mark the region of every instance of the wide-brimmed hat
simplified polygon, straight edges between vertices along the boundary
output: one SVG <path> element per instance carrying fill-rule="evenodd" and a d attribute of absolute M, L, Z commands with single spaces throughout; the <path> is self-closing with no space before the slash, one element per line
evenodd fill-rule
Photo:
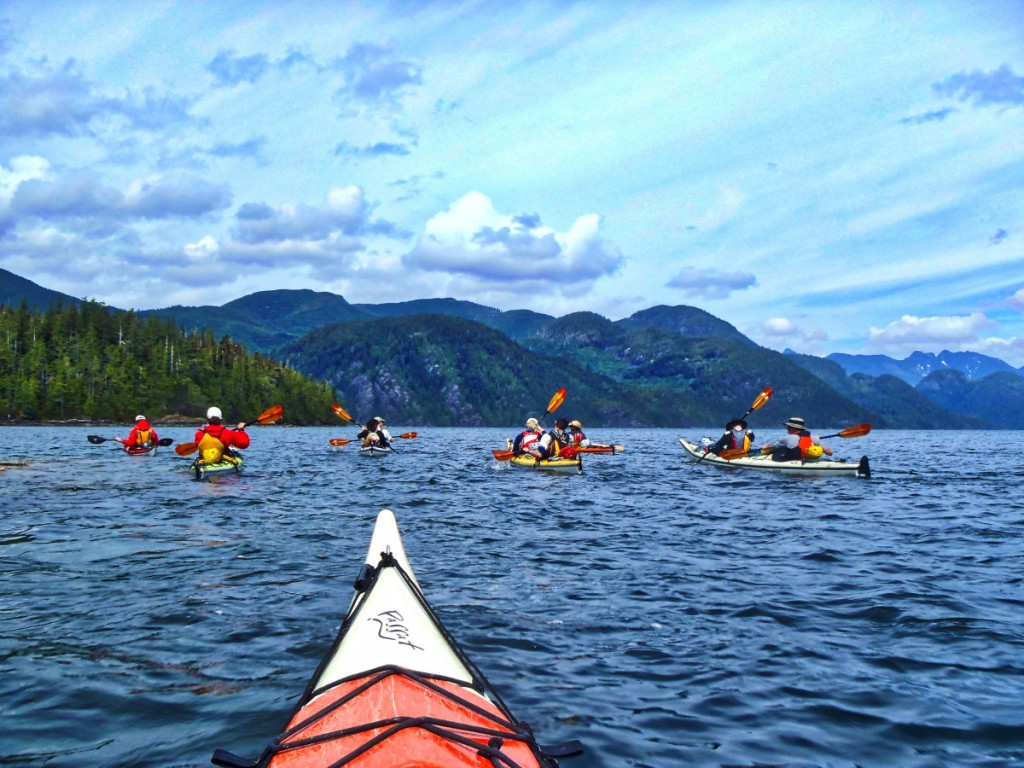
<path fill-rule="evenodd" d="M 801 430 L 805 430 L 805 423 L 803 418 L 797 417 L 792 417 L 786 422 L 784 426 L 788 429 Z"/>
<path fill-rule="evenodd" d="M 569 427 L 573 427 L 578 429 L 582 429 L 582 425 L 580 421 L 578 420 L 571 420 L 568 425 Z"/>
<path fill-rule="evenodd" d="M 376 421 L 380 424 L 384 424 L 385 422 L 384 418 L 379 416 L 375 416 L 374 419 Z"/>
<path fill-rule="evenodd" d="M 726 431 L 732 430 L 737 427 L 741 429 L 747 429 L 747 424 L 744 420 L 740 419 L 734 419 L 727 423 L 726 427 Z"/>

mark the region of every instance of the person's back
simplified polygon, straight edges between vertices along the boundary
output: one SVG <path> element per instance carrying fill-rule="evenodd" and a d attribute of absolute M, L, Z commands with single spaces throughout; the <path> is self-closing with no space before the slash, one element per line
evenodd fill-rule
<path fill-rule="evenodd" d="M 236 448 L 243 449 L 248 448 L 250 444 L 249 436 L 244 430 L 245 425 L 241 423 L 234 429 L 227 428 L 222 423 L 222 413 L 218 407 L 210 407 L 207 413 L 208 423 L 196 431 L 195 441 L 198 445 L 201 460 L 206 463 L 215 463 L 221 461 L 225 456 L 232 459 L 232 449 Z"/>

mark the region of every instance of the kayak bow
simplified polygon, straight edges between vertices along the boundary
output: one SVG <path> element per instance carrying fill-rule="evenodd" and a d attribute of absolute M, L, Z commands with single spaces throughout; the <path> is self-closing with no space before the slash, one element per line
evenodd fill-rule
<path fill-rule="evenodd" d="M 378 516 L 365 563 L 355 583 L 356 592 L 337 637 L 308 684 L 284 733 L 274 740 L 256 761 L 245 760 L 220 749 L 213 754 L 213 764 L 227 768 L 320 768 L 349 765 L 355 768 L 419 768 L 492 767 L 557 768 L 556 757 L 571 757 L 583 751 L 578 742 L 547 748 L 539 746 L 528 726 L 518 721 L 442 624 L 428 604 L 408 562 L 393 513 L 384 509 Z"/>

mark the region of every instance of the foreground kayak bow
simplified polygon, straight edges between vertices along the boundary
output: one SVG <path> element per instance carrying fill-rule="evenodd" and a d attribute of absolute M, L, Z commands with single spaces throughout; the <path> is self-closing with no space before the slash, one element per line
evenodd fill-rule
<path fill-rule="evenodd" d="M 219 749 L 214 753 L 213 764 L 227 768 L 296 768 L 338 766 L 404 768 L 492 767 L 557 768 L 556 758 L 573 756 L 583 751 L 577 741 L 555 747 L 540 747 L 528 726 L 518 721 L 441 623 L 425 599 L 408 562 L 393 513 L 386 509 L 379 513 L 365 564 L 355 583 L 356 593 L 334 644 L 320 664 L 300 700 L 286 730 L 253 762 Z"/>

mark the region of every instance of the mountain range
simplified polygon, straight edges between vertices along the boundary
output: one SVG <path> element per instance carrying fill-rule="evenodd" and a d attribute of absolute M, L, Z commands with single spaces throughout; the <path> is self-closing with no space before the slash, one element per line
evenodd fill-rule
<path fill-rule="evenodd" d="M 775 426 L 796 413 L 822 428 L 868 422 L 879 428 L 1024 429 L 1024 373 L 1001 360 L 969 352 L 915 353 L 902 361 L 883 356 L 833 354 L 823 358 L 762 348 L 727 322 L 691 306 L 656 306 L 614 322 L 589 311 L 556 317 L 525 310 L 506 311 L 449 298 L 378 304 L 353 304 L 336 294 L 307 290 L 261 291 L 218 306 L 174 306 L 135 313 L 172 318 L 182 330 L 208 329 L 291 366 L 310 377 L 328 382 L 352 414 L 386 412 L 393 423 L 429 425 L 507 425 L 539 411 L 559 386 L 569 390 L 564 411 L 586 423 L 604 426 L 679 426 L 719 424 L 743 412 L 767 384 L 775 390 L 772 399 L 751 418 L 752 426 Z M 79 299 L 47 289 L 0 269 L 0 304 L 28 303 L 34 309 Z"/>

